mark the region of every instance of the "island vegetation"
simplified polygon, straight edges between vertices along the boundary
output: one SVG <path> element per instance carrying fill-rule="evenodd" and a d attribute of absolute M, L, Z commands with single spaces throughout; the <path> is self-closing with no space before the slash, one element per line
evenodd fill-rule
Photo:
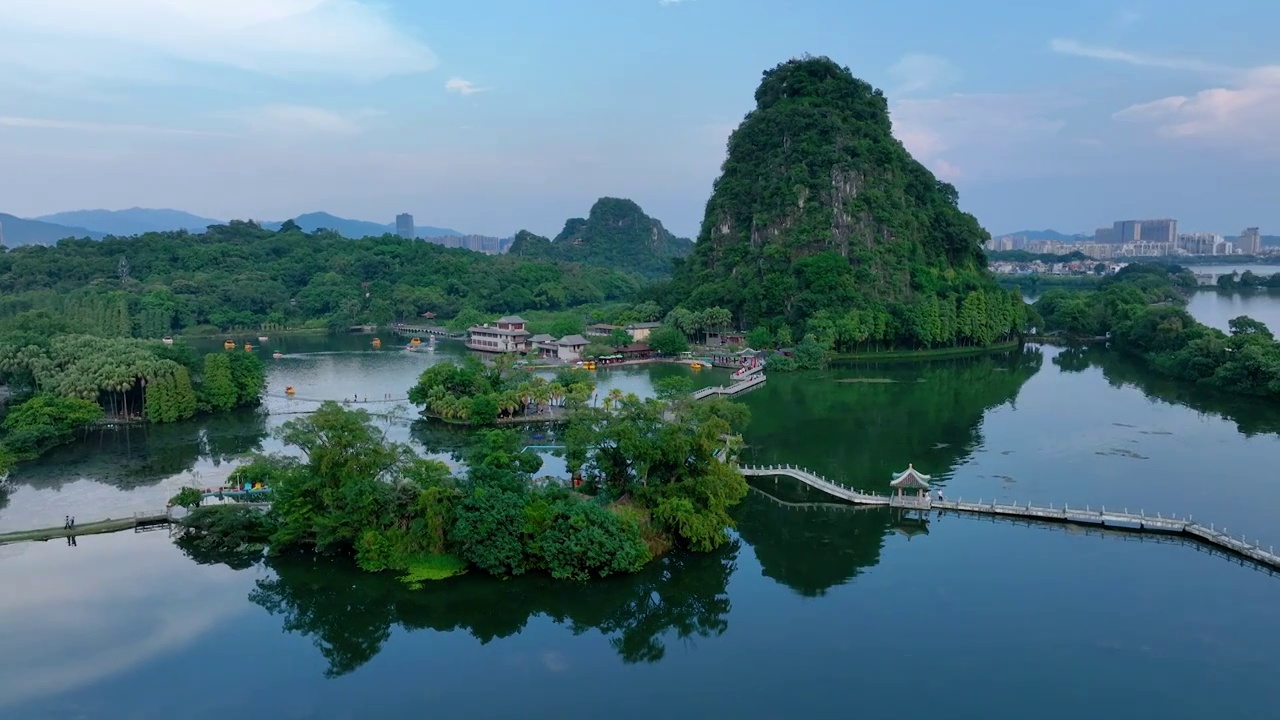
<path fill-rule="evenodd" d="M 755 94 L 756 105 L 730 137 L 727 157 L 714 188 L 692 256 L 680 265 L 669 293 L 688 309 L 727 308 L 734 325 L 752 329 L 754 342 L 809 337 L 837 352 L 992 345 L 1017 336 L 1026 327 L 1025 309 L 1017 293 L 1000 289 L 987 269 L 982 244 L 988 236 L 973 216 L 959 210 L 955 188 L 934 178 L 892 135 L 886 96 L 829 59 L 807 57 L 786 62 L 766 72 Z"/>
<path fill-rule="evenodd" d="M 1133 263 L 1103 282 L 1096 292 L 1048 291 L 1034 304 L 1047 329 L 1081 337 L 1107 337 L 1116 349 L 1141 358 L 1153 369 L 1168 376 L 1235 393 L 1272 397 L 1280 396 L 1280 345 L 1264 323 L 1244 316 L 1229 321 L 1229 333 L 1200 324 L 1185 311 L 1186 293 L 1197 286 L 1195 276 L 1183 267 Z"/>
<path fill-rule="evenodd" d="M 200 355 L 187 346 L 170 346 L 157 341 L 77 335 L 47 336 L 29 332 L 0 335 L 0 380 L 10 391 L 9 407 L 3 421 L 0 449 L 14 460 L 28 460 L 75 439 L 79 433 L 100 420 L 169 423 L 204 414 L 257 406 L 265 385 L 265 365 L 254 353 L 225 351 Z"/>
<path fill-rule="evenodd" d="M 240 554 L 249 562 L 263 552 L 351 556 L 363 570 L 396 572 L 409 584 L 447 577 L 471 567 L 499 577 L 542 571 L 556 578 L 577 580 L 635 571 L 672 549 L 707 552 L 728 542 L 729 509 L 747 493 L 744 479 L 725 459 L 734 432 L 749 418 L 745 407 L 721 401 L 645 400 L 625 395 L 598 408 L 582 406 L 572 412 L 566 432 L 566 458 L 575 479 L 571 485 L 533 480 L 542 460 L 509 431 L 483 430 L 469 451 L 466 475 L 455 476 L 443 462 L 420 458 L 406 445 L 390 441 L 367 413 L 326 402 L 316 413 L 284 423 L 278 436 L 299 455 L 260 455 L 233 472 L 232 483 L 261 483 L 272 488 L 272 505 L 266 513 L 238 505 L 197 507 L 184 522 L 188 529 L 180 542 L 193 554 L 223 558 Z"/>
<path fill-rule="evenodd" d="M 1225 274 L 1219 276 L 1216 281 L 1216 287 L 1221 290 L 1233 291 L 1262 289 L 1271 290 L 1280 289 L 1280 272 L 1269 275 L 1257 274 L 1247 269 L 1242 272 Z"/>
<path fill-rule="evenodd" d="M 456 423 L 482 426 L 517 417 L 550 419 L 563 416 L 563 410 L 582 406 L 589 400 L 594 389 L 594 382 L 589 372 L 580 368 L 560 368 L 550 380 L 516 367 L 512 356 L 499 356 L 488 366 L 473 356 L 460 363 L 440 362 L 426 369 L 408 393 L 409 401 L 420 408 L 425 416 Z"/>

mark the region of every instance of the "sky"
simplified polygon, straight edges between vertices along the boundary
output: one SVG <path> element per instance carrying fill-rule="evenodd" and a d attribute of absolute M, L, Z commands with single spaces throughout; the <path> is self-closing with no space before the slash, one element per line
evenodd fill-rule
<path fill-rule="evenodd" d="M 677 234 L 695 237 L 730 134 L 751 106 L 762 71 L 801 54 L 827 55 L 887 93 L 896 135 L 932 172 L 958 187 L 961 205 L 995 234 L 1034 227 L 1083 232 L 1125 218 L 1176 217 L 1181 229 L 1235 233 L 1249 225 L 1280 235 L 1280 48 L 1274 41 L 1280 6 L 1275 0 L 1087 0 L 1021 3 L 1000 0 L 146 0 L 3 0 L 0 4 L 0 211 L 26 217 L 79 208 L 172 207 L 215 218 L 280 219 L 315 210 L 390 223 L 398 212 L 412 212 L 417 223 L 505 237 L 522 228 L 550 236 L 601 196 L 630 197 Z"/>

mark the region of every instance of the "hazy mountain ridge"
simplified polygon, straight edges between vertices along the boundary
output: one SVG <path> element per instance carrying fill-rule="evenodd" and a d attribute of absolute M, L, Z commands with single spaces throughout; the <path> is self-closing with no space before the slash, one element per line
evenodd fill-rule
<path fill-rule="evenodd" d="M 165 208 L 158 209 L 136 207 L 121 210 L 89 209 L 59 212 L 28 219 L 0 214 L 6 244 L 12 246 L 32 244 L 52 244 L 65 237 L 90 237 L 97 240 L 109 235 L 125 237 L 147 233 L 183 230 L 199 233 L 211 226 L 225 224 L 226 220 L 203 217 L 185 211 Z M 297 215 L 293 220 L 308 233 L 324 227 L 351 239 L 395 233 L 395 225 L 339 217 L 322 211 Z M 415 226 L 416 236 L 420 238 L 465 237 L 473 234 L 452 229 L 430 226 Z M 259 221 L 260 226 L 277 231 L 285 221 Z"/>
<path fill-rule="evenodd" d="M 37 220 L 26 219 L 0 212 L 0 234 L 6 247 L 14 247 L 26 245 L 51 245 L 64 238 L 81 238 L 102 239 L 107 234 L 80 227 L 75 227 Z"/>

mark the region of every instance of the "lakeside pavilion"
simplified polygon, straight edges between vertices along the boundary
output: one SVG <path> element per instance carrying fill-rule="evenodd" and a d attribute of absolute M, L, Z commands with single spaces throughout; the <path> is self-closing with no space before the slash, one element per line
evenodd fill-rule
<path fill-rule="evenodd" d="M 898 498 L 904 497 L 904 490 L 916 490 L 915 497 L 922 500 L 931 488 L 930 482 L 931 476 L 920 473 L 914 469 L 913 464 L 909 464 L 907 469 L 895 475 L 895 479 L 891 481 L 890 487 L 895 490 Z"/>

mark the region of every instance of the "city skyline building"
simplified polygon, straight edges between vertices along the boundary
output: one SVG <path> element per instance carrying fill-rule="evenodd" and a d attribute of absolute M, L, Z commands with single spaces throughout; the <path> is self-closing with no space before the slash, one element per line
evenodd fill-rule
<path fill-rule="evenodd" d="M 396 216 L 395 220 L 396 230 L 396 234 L 401 237 L 410 239 L 414 238 L 416 233 L 413 216 L 408 213 L 401 213 Z"/>

